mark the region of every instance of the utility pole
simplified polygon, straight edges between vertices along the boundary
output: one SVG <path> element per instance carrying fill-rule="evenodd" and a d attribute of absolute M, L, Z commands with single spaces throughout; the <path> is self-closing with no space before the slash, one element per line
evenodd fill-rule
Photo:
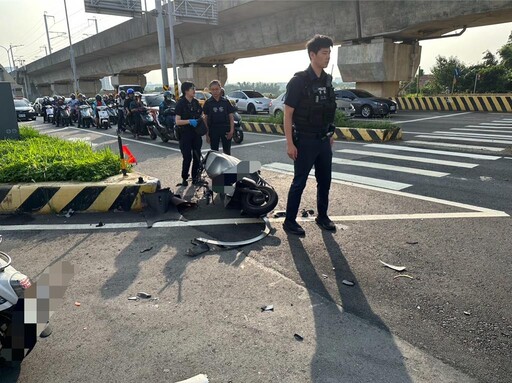
<path fill-rule="evenodd" d="M 155 4 L 157 27 L 157 33 L 159 49 L 160 64 L 161 68 L 162 76 L 162 84 L 165 91 L 168 87 L 169 83 L 167 68 L 166 52 L 165 37 L 164 23 L 163 19 L 162 6 L 161 0 L 155 0 Z"/>
<path fill-rule="evenodd" d="M 70 30 L 69 21 L 68 17 L 66 0 L 63 0 L 65 9 L 66 18 L 68 33 L 70 48 L 70 60 L 72 69 L 73 77 L 73 90 L 75 94 L 78 93 L 78 85 L 76 73 L 76 68 L 74 52 L 73 44 L 72 43 Z"/>
<path fill-rule="evenodd" d="M 98 27 L 98 23 L 96 18 L 95 15 L 92 19 L 88 19 L 88 23 L 90 21 L 94 21 L 95 24 L 96 34 L 100 33 L 99 32 Z"/>
<path fill-rule="evenodd" d="M 47 47 L 43 45 L 44 46 L 40 46 L 40 49 L 44 48 L 45 52 L 45 56 L 49 55 L 48 54 Z"/>
<path fill-rule="evenodd" d="M 15 61 L 13 54 L 13 52 L 12 48 L 23 46 L 24 45 L 15 45 L 9 44 L 9 48 L 11 55 L 11 59 L 14 67 L 16 68 Z"/>
<path fill-rule="evenodd" d="M 47 13 L 45 10 L 44 15 L 44 19 L 46 31 L 48 44 L 48 49 L 50 54 L 52 53 L 50 40 L 48 27 L 47 18 L 53 18 L 54 20 L 54 16 L 47 15 Z"/>
<path fill-rule="evenodd" d="M 176 53 L 174 35 L 174 30 L 173 32 L 174 24 L 174 15 L 173 8 L 171 0 L 167 0 L 168 12 L 167 10 L 170 34 L 171 54 L 173 72 L 174 84 L 174 90 L 175 98 L 177 101 L 179 97 L 178 80 L 177 70 L 176 63 Z"/>
<path fill-rule="evenodd" d="M 5 47 L 0 45 L 0 47 L 4 49 L 5 50 L 7 54 L 8 60 L 9 69 L 12 71 L 11 60 L 9 53 L 9 49 L 8 49 Z"/>

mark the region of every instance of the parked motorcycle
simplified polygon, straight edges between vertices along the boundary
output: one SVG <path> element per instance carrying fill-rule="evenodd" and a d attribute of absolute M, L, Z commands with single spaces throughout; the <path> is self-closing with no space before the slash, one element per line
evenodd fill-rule
<path fill-rule="evenodd" d="M 102 128 L 106 130 L 107 129 L 111 128 L 109 112 L 108 111 L 109 107 L 105 105 L 100 105 L 102 106 L 97 106 L 98 115 L 99 119 L 97 129 Z"/>
<path fill-rule="evenodd" d="M 134 119 L 138 117 L 133 115 L 127 119 L 127 128 L 133 135 L 148 136 L 154 141 L 157 137 L 157 129 L 156 127 L 157 123 L 155 118 L 147 107 L 140 107 L 139 110 L 138 116 L 141 120 L 139 133 L 136 130 L 136 125 Z"/>
<path fill-rule="evenodd" d="M 234 130 L 233 141 L 238 144 L 242 142 L 244 137 L 244 133 L 241 125 L 242 119 L 239 113 L 235 111 L 234 116 Z"/>
<path fill-rule="evenodd" d="M 118 123 L 118 118 L 117 105 L 112 103 L 111 102 L 108 106 L 107 112 L 108 112 L 110 123 L 112 125 L 117 125 Z"/>
<path fill-rule="evenodd" d="M 261 163 L 257 161 L 242 161 L 235 157 L 215 151 L 210 151 L 202 158 L 198 178 L 206 189 L 207 203 L 213 198 L 213 193 L 219 193 L 226 207 L 240 207 L 245 214 L 258 217 L 264 216 L 274 209 L 278 202 L 278 196 L 276 192 L 260 175 Z M 206 175 L 211 181 L 211 189 L 206 181 Z"/>
<path fill-rule="evenodd" d="M 163 113 L 158 115 L 158 124 L 155 124 L 155 131 L 162 140 L 163 142 L 167 142 L 170 140 L 179 140 L 176 126 L 175 125 L 175 110 L 176 102 L 173 101 L 171 105 L 165 109 Z"/>
<path fill-rule="evenodd" d="M 58 107 L 58 111 L 56 121 L 56 125 L 58 128 L 60 124 L 63 126 L 70 126 L 71 122 L 71 118 L 69 106 L 65 105 L 61 105 Z"/>
<path fill-rule="evenodd" d="M 90 127 L 93 123 L 93 114 L 92 107 L 89 105 L 83 104 L 85 105 L 81 105 L 78 107 L 80 115 L 81 125 L 85 128 L 90 128 Z"/>

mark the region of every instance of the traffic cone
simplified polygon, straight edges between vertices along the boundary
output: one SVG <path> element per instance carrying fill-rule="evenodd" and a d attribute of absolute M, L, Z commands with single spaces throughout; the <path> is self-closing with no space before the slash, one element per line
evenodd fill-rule
<path fill-rule="evenodd" d="M 137 164 L 137 160 L 136 159 L 132 153 L 126 145 L 122 145 L 122 149 L 124 154 L 128 157 L 128 163 L 135 164 L 133 163 Z"/>

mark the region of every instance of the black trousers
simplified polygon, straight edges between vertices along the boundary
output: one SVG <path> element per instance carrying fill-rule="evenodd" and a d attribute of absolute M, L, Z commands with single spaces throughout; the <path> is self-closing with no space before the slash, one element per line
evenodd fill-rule
<path fill-rule="evenodd" d="M 200 175 L 197 174 L 199 169 L 201 156 L 202 137 L 196 134 L 194 130 L 191 127 L 187 126 L 182 128 L 182 134 L 179 143 L 181 152 L 183 157 L 182 170 L 181 175 L 182 179 L 186 179 L 190 176 L 189 172 L 191 163 L 192 163 L 192 178 L 195 179 Z"/>
<path fill-rule="evenodd" d="M 124 110 L 120 109 L 118 109 L 118 125 L 117 123 L 118 129 L 123 130 L 124 128 L 124 123 L 125 119 L 124 114 Z"/>
<path fill-rule="evenodd" d="M 211 149 L 218 151 L 219 149 L 219 144 L 222 140 L 223 153 L 230 155 L 231 153 L 231 139 L 227 140 L 226 135 L 229 131 L 229 128 L 212 126 L 209 130 L 210 144 Z"/>
<path fill-rule="evenodd" d="M 315 176 L 317 183 L 317 211 L 319 216 L 326 216 L 329 202 L 329 192 L 331 183 L 332 161 L 332 149 L 328 138 L 323 139 L 309 136 L 300 136 L 296 145 L 298 153 L 297 158 L 294 163 L 294 177 L 288 195 L 286 211 L 286 219 L 294 221 L 297 216 L 302 195 L 304 189 L 310 172 L 313 166 L 315 167 Z"/>

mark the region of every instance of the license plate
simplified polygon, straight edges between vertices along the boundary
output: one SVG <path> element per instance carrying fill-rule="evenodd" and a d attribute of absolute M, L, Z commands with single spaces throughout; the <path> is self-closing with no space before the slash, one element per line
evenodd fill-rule
<path fill-rule="evenodd" d="M 53 114 L 47 114 L 48 117 L 53 117 Z"/>
<path fill-rule="evenodd" d="M 20 112 L 19 117 L 26 117 L 26 115 L 25 114 L 21 114 Z"/>

